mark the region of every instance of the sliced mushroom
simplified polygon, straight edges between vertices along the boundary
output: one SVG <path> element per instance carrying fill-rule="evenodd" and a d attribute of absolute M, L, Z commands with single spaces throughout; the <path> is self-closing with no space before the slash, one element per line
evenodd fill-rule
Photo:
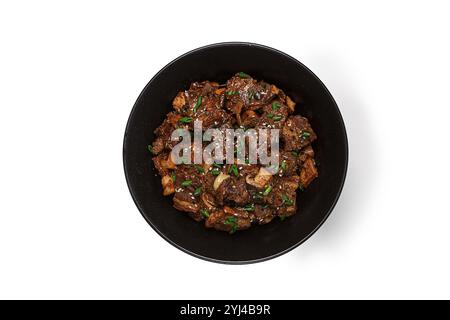
<path fill-rule="evenodd" d="M 205 172 L 208 172 L 211 166 L 212 165 L 208 164 L 206 163 L 207 162 L 203 163 L 203 168 Z"/>
<path fill-rule="evenodd" d="M 214 181 L 213 186 L 214 190 L 217 190 L 223 181 L 224 181 L 230 177 L 230 176 L 225 174 L 221 172 L 216 178 Z"/>
<path fill-rule="evenodd" d="M 289 96 L 286 96 L 286 103 L 291 112 L 294 112 L 296 104 Z"/>
<path fill-rule="evenodd" d="M 278 95 L 280 91 L 280 89 L 274 85 L 271 85 L 270 90 L 271 93 L 275 95 Z"/>
<path fill-rule="evenodd" d="M 316 166 L 315 167 L 315 162 L 313 158 L 308 158 L 304 163 L 300 173 L 300 183 L 303 188 L 305 188 L 318 176 L 318 172 Z"/>
<path fill-rule="evenodd" d="M 254 177 L 253 178 L 249 176 L 246 177 L 246 182 L 249 184 L 254 186 L 258 188 L 262 188 L 266 186 L 272 178 L 272 174 L 266 169 L 262 167 L 259 170 L 258 174 Z"/>
<path fill-rule="evenodd" d="M 164 163 L 165 167 L 168 169 L 176 169 L 176 165 L 173 160 L 172 157 L 172 153 L 170 153 L 167 159 Z"/>
<path fill-rule="evenodd" d="M 179 210 L 187 212 L 196 213 L 198 212 L 199 208 L 198 204 L 196 203 L 185 201 L 174 197 L 173 199 L 174 207 Z"/>
<path fill-rule="evenodd" d="M 201 199 L 203 203 L 207 209 L 209 211 L 213 211 L 217 206 L 214 200 L 214 197 L 208 193 L 205 192 L 201 194 Z"/>
<path fill-rule="evenodd" d="M 252 110 L 246 110 L 242 115 L 242 117 L 241 124 L 245 126 L 251 126 L 255 124 L 258 118 L 258 115 Z"/>
<path fill-rule="evenodd" d="M 219 88 L 214 91 L 216 95 L 218 95 L 222 94 L 225 90 L 227 88 Z"/>
<path fill-rule="evenodd" d="M 174 99 L 172 103 L 174 109 L 178 110 L 182 108 L 186 103 L 184 92 L 180 91 Z"/>
<path fill-rule="evenodd" d="M 163 195 L 166 196 L 171 194 L 175 192 L 174 186 L 172 178 L 168 175 L 162 176 L 161 183 L 163 187 Z"/>

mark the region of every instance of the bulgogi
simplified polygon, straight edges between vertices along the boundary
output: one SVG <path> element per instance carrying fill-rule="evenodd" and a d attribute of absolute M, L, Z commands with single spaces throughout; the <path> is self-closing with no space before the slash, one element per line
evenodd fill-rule
<path fill-rule="evenodd" d="M 240 71 L 223 85 L 208 81 L 192 83 L 189 90 L 179 92 L 172 102 L 174 111 L 168 113 L 166 119 L 155 131 L 156 138 L 149 148 L 154 155 L 153 163 L 160 176 L 164 195 L 172 195 L 175 209 L 186 212 L 196 221 L 205 221 L 205 227 L 231 232 L 248 228 L 253 224 L 267 224 L 277 217 L 283 220 L 297 212 L 297 189 L 305 189 L 318 175 L 311 144 L 317 137 L 306 118 L 299 115 L 294 115 L 296 103 L 280 89 L 263 81 L 258 81 Z M 278 172 L 271 174 L 260 164 L 190 164 L 175 165 L 170 152 L 177 142 L 171 140 L 171 133 L 178 128 L 193 130 L 194 120 L 202 120 L 204 129 L 215 128 L 222 130 L 236 128 L 253 129 L 268 128 L 279 129 L 280 139 Z"/>

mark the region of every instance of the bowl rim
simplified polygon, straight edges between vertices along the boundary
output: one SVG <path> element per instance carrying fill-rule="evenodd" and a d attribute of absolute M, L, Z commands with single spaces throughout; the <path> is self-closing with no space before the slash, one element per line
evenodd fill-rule
<path fill-rule="evenodd" d="M 123 166 L 128 189 L 135 204 L 141 214 L 153 230 L 169 243 L 178 249 L 194 257 L 211 262 L 232 265 L 240 265 L 251 264 L 270 260 L 285 254 L 296 248 L 308 240 L 326 221 L 335 207 L 339 199 L 343 189 L 347 175 L 349 154 L 348 142 L 348 138 L 344 121 L 338 106 L 335 100 L 326 86 L 309 68 L 295 58 L 277 49 L 257 43 L 232 41 L 234 42 L 220 42 L 207 45 L 191 50 L 177 57 L 167 64 L 156 73 L 142 90 L 135 102 L 128 118 L 125 130 L 122 151 Z M 138 103 L 147 89 L 159 76 L 163 72 L 172 65 L 187 56 L 208 49 L 222 47 L 228 47 L 230 46 L 244 46 L 255 47 L 276 53 L 298 64 L 317 80 L 327 94 L 338 114 L 338 120 L 341 124 L 345 150 L 344 157 L 344 170 L 342 179 L 341 179 L 338 191 L 330 207 L 324 217 L 310 233 L 302 239 L 293 245 L 281 251 L 268 256 L 255 259 L 245 260 L 227 260 L 208 257 L 191 251 L 173 241 L 162 232 L 148 218 L 139 204 L 132 190 L 131 183 L 127 170 L 126 150 L 127 138 L 131 120 L 137 108 Z"/>

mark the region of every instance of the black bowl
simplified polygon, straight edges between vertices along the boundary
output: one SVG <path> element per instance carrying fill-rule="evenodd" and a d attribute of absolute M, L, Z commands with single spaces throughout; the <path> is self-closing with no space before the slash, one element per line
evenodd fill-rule
<path fill-rule="evenodd" d="M 346 133 L 342 117 L 332 96 L 322 82 L 305 66 L 290 56 L 279 51 L 265 46 L 248 43 L 219 43 L 197 49 L 183 55 L 170 63 L 157 73 L 144 89 L 136 101 L 128 121 L 125 133 L 123 151 L 125 173 L 130 192 L 139 210 L 150 225 L 165 239 L 178 248 L 197 257 L 216 262 L 239 264 L 263 261 L 281 255 L 298 246 L 312 235 L 324 222 L 337 202 L 345 180 L 348 158 L 348 147 Z M 163 197 L 160 177 L 156 175 L 147 146 L 154 140 L 153 130 L 160 124 L 171 109 L 171 102 L 177 92 L 188 88 L 189 84 L 195 81 L 209 80 L 222 83 L 240 70 L 257 79 L 262 79 L 277 86 L 298 102 L 297 112 L 309 119 L 318 136 L 318 140 L 314 144 L 319 173 L 319 177 L 298 197 L 299 213 L 283 221 L 277 220 L 262 226 L 257 226 L 231 235 L 227 233 L 209 229 L 172 207 L 172 197 Z"/>

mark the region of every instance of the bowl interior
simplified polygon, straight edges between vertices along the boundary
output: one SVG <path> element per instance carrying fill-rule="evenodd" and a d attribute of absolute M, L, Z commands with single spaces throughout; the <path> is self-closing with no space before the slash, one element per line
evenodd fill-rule
<path fill-rule="evenodd" d="M 259 261 L 280 255 L 303 242 L 324 222 L 337 201 L 345 179 L 347 164 L 347 141 L 345 129 L 340 113 L 332 97 L 321 81 L 308 69 L 296 60 L 279 51 L 259 45 L 244 43 L 224 43 L 201 48 L 185 54 L 162 69 L 149 83 L 138 98 L 128 121 L 124 142 L 124 164 L 126 176 L 130 191 L 137 206 L 145 218 L 158 233 L 175 246 L 193 255 L 213 261 L 229 263 L 245 263 Z M 277 86 L 298 103 L 296 112 L 307 117 L 319 137 L 313 145 L 320 176 L 304 191 L 299 193 L 298 200 L 299 212 L 292 217 L 283 221 L 276 220 L 266 225 L 253 227 L 248 230 L 231 235 L 224 232 L 206 229 L 202 223 L 197 223 L 185 214 L 174 209 L 172 205 L 172 196 L 164 197 L 159 177 L 154 169 L 147 147 L 154 139 L 153 130 L 160 125 L 168 112 L 172 110 L 171 103 L 177 92 L 188 88 L 189 84 L 195 81 L 211 80 L 222 83 L 238 71 L 246 72 L 256 79 L 262 79 Z"/>

